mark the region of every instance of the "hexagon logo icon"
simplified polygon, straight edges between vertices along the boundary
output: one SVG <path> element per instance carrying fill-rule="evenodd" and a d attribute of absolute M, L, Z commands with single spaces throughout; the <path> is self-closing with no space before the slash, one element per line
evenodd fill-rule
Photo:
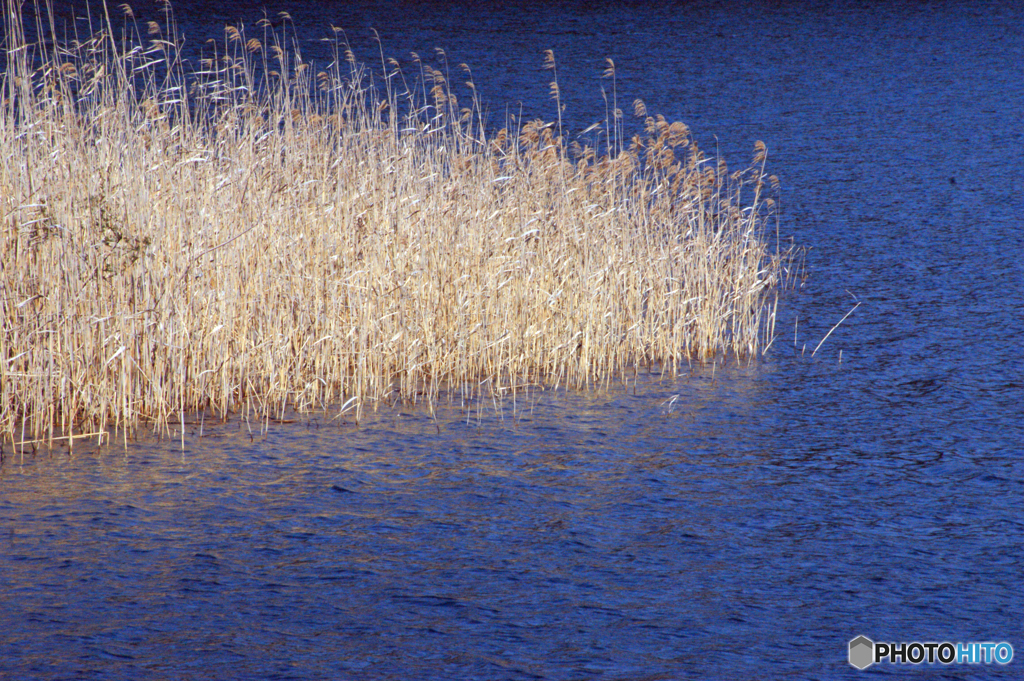
<path fill-rule="evenodd" d="M 862 635 L 852 639 L 849 643 L 849 663 L 853 666 L 860 670 L 865 669 L 874 663 L 873 641 Z"/>

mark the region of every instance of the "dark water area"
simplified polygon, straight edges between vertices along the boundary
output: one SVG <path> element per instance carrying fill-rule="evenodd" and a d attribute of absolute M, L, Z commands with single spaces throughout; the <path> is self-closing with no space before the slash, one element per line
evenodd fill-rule
<path fill-rule="evenodd" d="M 681 3 L 306 3 L 266 3 L 268 17 L 289 11 L 306 60 L 323 60 L 331 23 L 342 28 L 358 57 L 371 61 L 378 51 L 369 28 L 379 30 L 384 53 L 403 62 L 442 46 L 452 64 L 468 63 L 495 125 L 510 112 L 553 119 L 542 51 L 554 49 L 573 133 L 603 118 L 604 58 L 615 59 L 621 108 L 642 97 L 649 111 L 689 123 L 699 143 L 741 167 L 760 138 L 769 148 L 769 170 L 782 179 L 780 236 L 807 248 L 804 286 L 784 294 L 773 348 L 755 362 L 699 367 L 674 381 L 643 377 L 636 386 L 580 393 L 542 392 L 516 404 L 442 407 L 435 418 L 420 408 L 388 408 L 359 424 L 321 415 L 286 424 L 189 426 L 181 440 L 5 455 L 0 476 L 0 678 L 680 679 L 685 678 L 856 678 L 863 674 L 963 679 L 1020 677 L 1024 657 L 1007 665 L 877 665 L 862 673 L 847 664 L 847 642 L 861 633 L 876 641 L 1007 641 L 1022 655 L 1024 547 L 1024 231 L 1024 166 L 1018 158 L 1024 142 L 1024 8 L 1001 2 Z M 263 7 L 228 2 L 175 4 L 176 19 L 189 45 L 222 35 L 224 22 L 255 26 Z M 139 19 L 160 18 L 156 8 L 134 4 Z M 821 344 L 823 337 L 859 302 L 860 306 Z"/>

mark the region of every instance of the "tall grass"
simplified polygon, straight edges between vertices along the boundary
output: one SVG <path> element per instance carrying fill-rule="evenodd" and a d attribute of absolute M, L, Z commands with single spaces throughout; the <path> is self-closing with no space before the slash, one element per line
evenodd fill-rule
<path fill-rule="evenodd" d="M 752 166 L 735 174 L 697 148 L 685 125 L 647 114 L 641 102 L 634 104 L 642 134 L 626 139 L 620 110 L 613 108 L 596 149 L 569 140 L 558 122 L 509 120 L 490 134 L 472 83 L 452 87 L 448 80 L 469 70 L 417 59 L 404 72 L 393 59 L 368 70 L 338 41 L 331 65 L 316 69 L 267 24 L 251 35 L 232 25 L 193 67 L 182 60 L 172 23 L 140 25 L 103 7 L 97 30 L 87 38 L 30 44 L 8 5 L 0 109 L 0 438 L 13 443 L 85 430 L 157 426 L 193 411 L 274 413 L 342 404 L 356 412 L 386 402 L 464 398 L 540 386 L 585 387 L 627 378 L 641 366 L 668 372 L 724 354 L 754 358 L 772 339 L 777 289 L 786 283 L 788 255 L 776 247 L 764 145 L 757 143 Z"/>

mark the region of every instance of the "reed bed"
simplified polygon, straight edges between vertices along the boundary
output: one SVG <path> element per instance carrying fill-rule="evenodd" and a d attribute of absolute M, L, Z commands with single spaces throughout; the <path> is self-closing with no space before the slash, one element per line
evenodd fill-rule
<path fill-rule="evenodd" d="M 752 359 L 771 342 L 779 287 L 786 285 L 788 254 L 777 247 L 772 183 L 759 142 L 750 168 L 733 173 L 698 149 L 685 125 L 648 115 L 641 101 L 634 104 L 639 134 L 631 137 L 613 100 L 592 147 L 563 132 L 557 79 L 552 85 L 556 122 L 508 119 L 491 134 L 472 84 L 449 84 L 469 69 L 413 58 L 411 69 L 387 59 L 371 70 L 335 41 L 336 60 L 322 69 L 308 63 L 267 23 L 250 35 L 235 25 L 192 66 L 182 60 L 172 24 L 139 24 L 104 7 L 95 33 L 83 39 L 30 44 L 8 5 L 0 114 L 0 437 L 10 443 L 148 424 L 159 430 L 193 412 L 275 414 L 341 405 L 355 414 L 383 403 L 470 399 L 539 387 L 584 388 L 628 378 L 642 366 L 669 372 L 725 355 Z"/>

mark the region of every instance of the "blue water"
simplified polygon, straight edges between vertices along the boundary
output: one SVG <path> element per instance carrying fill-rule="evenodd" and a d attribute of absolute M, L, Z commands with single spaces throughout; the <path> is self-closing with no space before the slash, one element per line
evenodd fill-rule
<path fill-rule="evenodd" d="M 1008 641 L 1024 657 L 1020 577 L 1024 572 L 1024 312 L 1023 163 L 1024 10 L 1009 3 L 926 2 L 816 3 L 543 4 L 479 4 L 328 2 L 267 4 L 268 12 L 290 11 L 307 58 L 316 59 L 329 23 L 344 27 L 358 56 L 374 58 L 369 26 L 379 29 L 386 53 L 400 57 L 444 47 L 452 64 L 467 62 L 496 124 L 510 111 L 553 118 L 541 52 L 555 49 L 569 127 L 577 131 L 603 117 L 604 57 L 616 60 L 620 107 L 641 96 L 650 110 L 689 123 L 700 143 L 742 166 L 758 138 L 769 146 L 769 170 L 782 178 L 782 236 L 806 248 L 807 280 L 783 296 L 777 339 L 764 359 L 697 368 L 684 377 L 584 393 L 542 392 L 515 404 L 442 407 L 435 417 L 407 406 L 384 409 L 357 425 L 327 414 L 284 424 L 189 425 L 180 440 L 12 455 L 8 447 L 0 473 L 0 678 L 668 679 L 699 678 L 858 678 L 864 673 L 951 678 L 1024 677 L 1022 656 L 1005 668 L 889 666 L 858 673 L 847 662 L 847 643 L 861 633 L 876 641 Z M 197 43 L 241 15 L 251 27 L 261 13 L 227 2 L 176 5 L 182 31 Z M 820 345 L 824 336 L 859 302 L 860 306 Z"/>

